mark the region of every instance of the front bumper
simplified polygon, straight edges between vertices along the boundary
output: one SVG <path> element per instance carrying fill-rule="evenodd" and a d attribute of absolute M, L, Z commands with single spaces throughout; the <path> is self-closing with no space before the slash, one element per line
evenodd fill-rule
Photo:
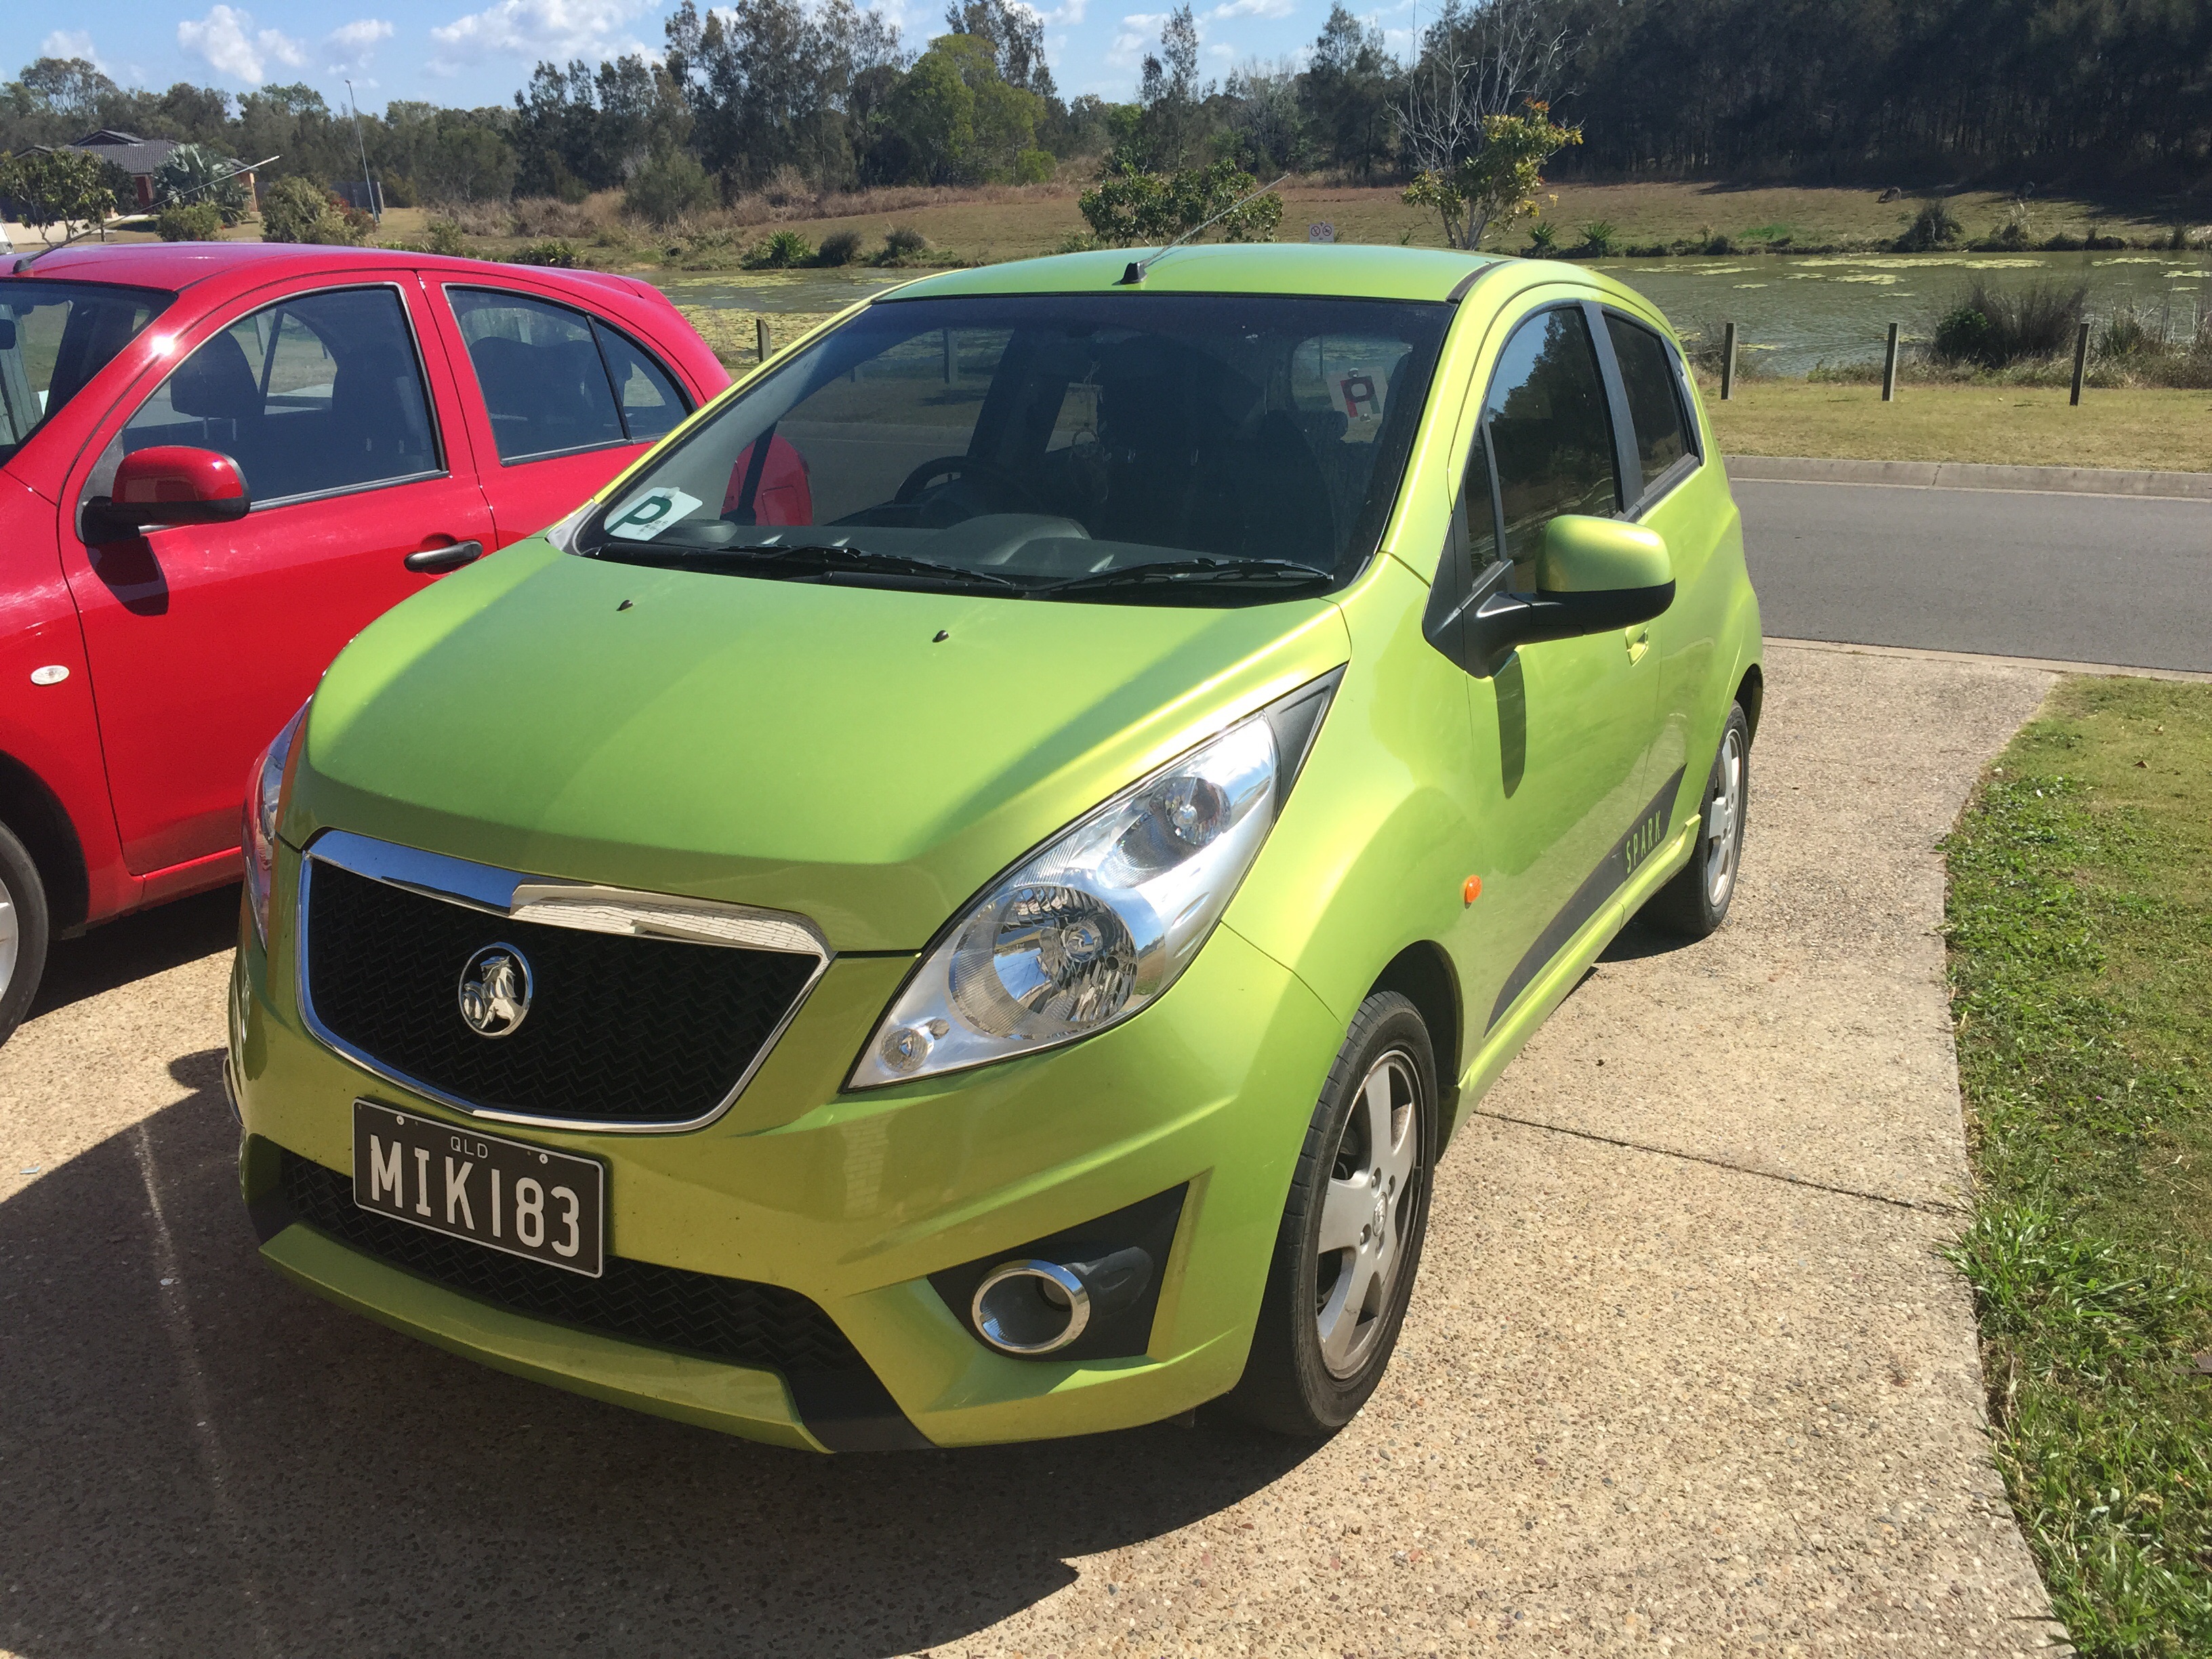
<path fill-rule="evenodd" d="M 1169 994 L 1135 1018 L 1071 1048 L 893 1089 L 845 1095 L 838 1085 L 913 959 L 865 956 L 834 960 L 727 1116 L 687 1133 L 638 1134 L 487 1127 L 605 1161 L 609 1172 L 608 1251 L 632 1261 L 783 1287 L 813 1299 L 857 1350 L 902 1422 L 810 1412 L 783 1376 L 525 1316 L 377 1260 L 286 1216 L 276 1199 L 283 1151 L 338 1171 L 350 1169 L 352 1101 L 362 1096 L 459 1125 L 468 1115 L 393 1086 L 314 1040 L 299 1017 L 289 908 L 298 854 L 283 847 L 269 952 L 245 924 L 232 994 L 231 1066 L 244 1130 L 241 1181 L 272 1266 L 312 1291 L 459 1354 L 604 1400 L 775 1443 L 823 1449 L 925 1443 L 945 1446 L 1088 1433 L 1162 1419 L 1227 1391 L 1242 1372 L 1292 1166 L 1342 1030 L 1297 978 L 1224 926 Z M 1177 1187 L 1188 1187 L 1145 1353 L 1088 1361 L 1016 1360 L 983 1346 L 931 1285 L 929 1275 L 1079 1224 Z"/>

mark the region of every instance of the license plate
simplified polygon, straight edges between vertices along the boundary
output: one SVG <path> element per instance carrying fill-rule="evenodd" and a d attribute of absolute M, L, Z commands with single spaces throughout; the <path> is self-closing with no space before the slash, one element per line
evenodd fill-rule
<path fill-rule="evenodd" d="M 357 1206 L 448 1236 L 596 1279 L 604 1269 L 605 1167 L 599 1162 L 465 1129 L 362 1099 L 354 1103 L 354 1186 Z"/>

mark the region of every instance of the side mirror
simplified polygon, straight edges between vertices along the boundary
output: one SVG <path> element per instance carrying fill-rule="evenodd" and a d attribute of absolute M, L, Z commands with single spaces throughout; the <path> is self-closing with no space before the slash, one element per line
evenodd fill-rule
<path fill-rule="evenodd" d="M 137 450 L 124 457 L 115 476 L 112 495 L 95 497 L 87 502 L 82 514 L 82 538 L 90 545 L 135 539 L 145 528 L 233 521 L 245 516 L 252 506 L 242 475 L 233 459 L 212 450 L 166 446 Z"/>
<path fill-rule="evenodd" d="M 1472 672 L 1483 676 L 1493 674 L 1520 645 L 1604 632 L 1650 620 L 1667 611 L 1675 593 L 1671 559 L 1663 538 L 1651 530 L 1615 520 L 1581 515 L 1562 515 L 1549 521 L 1537 566 L 1538 592 L 1531 598 L 1494 590 L 1466 616 Z"/>

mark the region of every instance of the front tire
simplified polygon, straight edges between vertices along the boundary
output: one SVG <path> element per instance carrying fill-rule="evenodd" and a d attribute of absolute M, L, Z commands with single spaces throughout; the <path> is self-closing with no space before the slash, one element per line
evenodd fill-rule
<path fill-rule="evenodd" d="M 1429 1033 L 1412 1002 L 1394 992 L 1377 992 L 1363 1002 L 1322 1091 L 1295 1170 L 1247 1366 L 1228 1402 L 1241 1416 L 1275 1432 L 1306 1439 L 1333 1434 L 1358 1412 L 1378 1385 L 1399 1335 L 1425 1239 L 1437 1129 L 1436 1069 Z"/>
<path fill-rule="evenodd" d="M 1643 918 L 1664 931 L 1690 941 L 1705 939 L 1718 929 L 1727 916 L 1740 873 L 1748 793 L 1749 725 L 1741 704 L 1733 704 L 1727 720 L 1700 805 L 1698 836 L 1688 864 L 1645 904 Z"/>
<path fill-rule="evenodd" d="M 43 884 L 37 867 L 21 842 L 4 824 L 0 824 L 0 1042 L 4 1042 L 24 1018 L 37 991 L 46 963 L 50 934 L 49 914 Z"/>

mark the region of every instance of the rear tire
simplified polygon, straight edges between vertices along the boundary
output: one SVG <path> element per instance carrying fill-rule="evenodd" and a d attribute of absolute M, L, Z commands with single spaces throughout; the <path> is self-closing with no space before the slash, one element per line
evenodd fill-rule
<path fill-rule="evenodd" d="M 46 963 L 50 937 L 50 920 L 46 897 L 38 869 L 21 841 L 3 824 L 0 824 L 0 1042 L 4 1042 L 24 1018 L 37 991 Z"/>
<path fill-rule="evenodd" d="M 1332 1435 L 1358 1411 L 1378 1385 L 1394 1350 L 1416 1275 L 1426 1225 L 1437 1135 L 1436 1071 L 1429 1034 L 1413 1003 L 1393 992 L 1369 995 L 1355 1017 L 1313 1114 L 1291 1183 L 1247 1366 L 1227 1404 L 1260 1427 L 1304 1439 Z"/>
<path fill-rule="evenodd" d="M 1687 865 L 1644 905 L 1643 919 L 1665 932 L 1689 940 L 1702 939 L 1717 930 L 1726 919 L 1740 874 L 1748 794 L 1749 723 L 1741 703 L 1729 711 L 1700 805 L 1698 838 Z"/>

